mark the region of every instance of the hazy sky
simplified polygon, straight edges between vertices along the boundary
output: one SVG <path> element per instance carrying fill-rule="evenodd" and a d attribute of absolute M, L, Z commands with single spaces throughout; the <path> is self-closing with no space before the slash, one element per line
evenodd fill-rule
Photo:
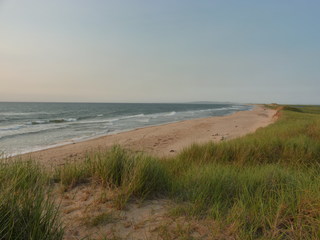
<path fill-rule="evenodd" d="M 0 101 L 73 101 L 106 102 L 173 102 L 196 101 L 273 102 L 285 103 L 320 104 L 320 1 L 316 0 L 192 0 L 33 0 L 0 0 Z"/>

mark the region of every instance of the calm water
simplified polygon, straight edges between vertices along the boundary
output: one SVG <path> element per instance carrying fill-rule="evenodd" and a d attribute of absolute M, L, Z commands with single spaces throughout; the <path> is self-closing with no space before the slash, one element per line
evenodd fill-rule
<path fill-rule="evenodd" d="M 252 107 L 246 105 L 230 104 L 142 104 L 110 103 L 0 103 L 0 151 L 8 155 L 23 153 L 79 141 L 96 137 L 151 125 L 157 125 L 165 123 L 197 118 L 226 115 L 233 113 L 237 111 L 249 110 Z"/>

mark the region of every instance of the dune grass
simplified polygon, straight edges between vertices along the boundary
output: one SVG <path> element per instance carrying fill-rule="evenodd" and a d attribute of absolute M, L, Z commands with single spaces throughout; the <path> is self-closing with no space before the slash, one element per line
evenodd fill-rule
<path fill-rule="evenodd" d="M 128 200 L 131 197 L 137 197 L 142 199 L 157 196 L 162 196 L 170 191 L 171 177 L 162 162 L 155 158 L 141 154 L 135 154 L 127 152 L 119 146 L 114 146 L 110 151 L 102 152 L 97 152 L 87 156 L 87 158 L 84 162 L 75 164 L 67 164 L 62 167 L 57 169 L 55 175 L 55 179 L 63 185 L 65 189 L 71 188 L 76 185 L 90 180 L 98 184 L 101 184 L 106 187 L 120 190 L 121 194 L 121 197 Z"/>
<path fill-rule="evenodd" d="M 20 240 L 34 240 L 38 239 L 51 240 L 58 240 L 63 238 L 63 230 L 61 226 L 57 215 L 58 211 L 50 197 L 48 176 L 34 162 L 30 161 L 25 162 L 2 160 L 0 163 L 0 239 L 7 240 L 11 239 Z"/>
<path fill-rule="evenodd" d="M 192 202 L 186 209 L 180 209 L 183 215 L 201 217 L 212 217 L 227 226 L 232 225 L 237 236 L 241 239 L 256 239 L 260 238 L 271 239 L 275 238 L 298 239 L 302 236 L 307 239 L 316 239 L 319 233 L 320 209 L 320 195 L 319 190 L 320 182 L 316 171 L 308 171 L 302 172 L 285 168 L 274 164 L 270 165 L 258 166 L 240 167 L 233 165 L 226 165 L 213 163 L 202 166 L 193 167 L 187 171 L 176 181 L 176 185 L 174 191 L 181 202 Z"/>
<path fill-rule="evenodd" d="M 115 202 L 117 208 L 123 208 L 130 199 L 163 198 L 170 198 L 178 204 L 172 211 L 173 214 L 196 218 L 207 218 L 212 219 L 217 223 L 221 231 L 227 231 L 234 239 L 320 239 L 320 113 L 320 107 L 312 106 L 284 106 L 281 112 L 281 118 L 274 124 L 241 138 L 215 144 L 193 145 L 186 149 L 178 155 L 169 159 L 160 159 L 142 154 L 136 154 L 125 150 L 118 146 L 113 147 L 110 151 L 90 153 L 84 162 L 78 163 L 69 163 L 57 169 L 51 179 L 60 184 L 65 191 L 82 183 L 91 182 L 116 190 L 119 194 Z M 28 196 L 34 185 L 29 183 L 36 182 L 36 185 L 46 186 L 46 178 L 41 174 L 31 175 L 25 180 L 18 181 L 13 185 L 20 189 L 27 189 L 20 193 Z M 47 224 L 52 231 L 61 234 L 59 223 L 57 225 L 54 209 L 47 198 L 42 198 L 47 205 L 43 204 L 44 209 L 35 211 L 41 213 L 47 211 L 50 217 Z M 14 173 L 20 170 L 4 171 L 13 174 L 13 179 L 18 179 Z M 40 195 L 43 196 L 45 187 L 39 187 Z M 9 178 L 5 175 L 1 175 L 0 180 Z M 8 186 L 0 189 L 9 189 L 10 181 Z M 3 229 L 1 233 L 9 230 Z"/>
<path fill-rule="evenodd" d="M 308 114 L 289 111 L 283 111 L 283 116 L 273 125 L 266 128 L 260 129 L 254 133 L 250 134 L 245 137 L 215 144 L 211 143 L 203 145 L 193 145 L 183 151 L 178 157 L 178 168 L 181 166 L 187 166 L 191 163 L 208 163 L 212 162 L 229 163 L 240 165 L 245 165 L 268 164 L 274 163 L 289 166 L 295 166 L 299 168 L 306 166 L 319 166 L 320 162 L 320 115 L 316 114 Z"/>

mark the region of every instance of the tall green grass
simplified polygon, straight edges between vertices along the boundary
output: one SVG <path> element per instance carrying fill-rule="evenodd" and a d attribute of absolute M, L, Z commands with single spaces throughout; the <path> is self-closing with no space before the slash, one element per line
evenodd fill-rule
<path fill-rule="evenodd" d="M 309 170 L 305 172 L 301 172 L 293 169 L 289 169 L 275 165 L 271 165 L 240 167 L 233 165 L 225 165 L 213 163 L 205 165 L 192 167 L 177 179 L 174 191 L 177 195 L 178 200 L 193 203 L 185 209 L 179 209 L 185 214 L 191 216 L 210 216 L 219 221 L 225 225 L 233 225 L 237 234 L 240 239 L 261 238 L 271 239 L 275 237 L 291 239 L 298 239 L 301 237 L 308 239 L 316 239 L 320 230 L 320 193 L 319 189 L 320 183 L 318 172 Z"/>
<path fill-rule="evenodd" d="M 127 199 L 134 196 L 142 199 L 162 195 L 168 192 L 171 180 L 171 178 L 167 172 L 162 162 L 155 158 L 141 154 L 130 154 L 118 146 L 114 146 L 110 151 L 90 154 L 83 163 L 72 164 L 68 164 L 56 170 L 55 178 L 67 188 L 73 187 L 78 184 L 91 180 L 106 187 L 117 189 L 123 193 Z"/>
<path fill-rule="evenodd" d="M 320 239 L 320 116 L 317 107 L 301 107 L 291 106 L 283 108 L 281 118 L 275 123 L 254 133 L 241 138 L 215 144 L 192 145 L 177 156 L 167 159 L 161 159 L 127 151 L 117 146 L 108 151 L 88 154 L 85 161 L 80 163 L 68 163 L 61 167 L 57 168 L 52 178 L 67 190 L 83 183 L 92 182 L 114 190 L 118 193 L 115 206 L 122 209 L 130 199 L 138 198 L 140 199 L 164 197 L 173 199 L 178 205 L 172 212 L 176 214 L 199 218 L 209 218 L 214 219 L 221 232 L 227 231 L 234 239 Z M 38 167 L 30 163 L 24 163 L 28 165 L 2 165 L 0 175 L 2 199 L 7 199 L 1 206 L 1 216 L 10 216 L 10 218 L 0 217 L 0 234 L 19 236 L 10 226 L 19 226 L 26 222 L 21 216 L 26 212 L 36 212 L 34 219 L 27 213 L 30 224 L 18 229 L 24 229 L 31 236 L 39 236 L 45 231 L 49 237 L 56 233 L 57 237 L 40 239 L 59 239 L 62 235 L 61 227 L 56 220 L 56 213 L 48 194 L 47 178 Z M 38 201 L 34 209 L 29 203 Z M 6 219 L 12 219 L 8 223 Z"/>
<path fill-rule="evenodd" d="M 211 143 L 203 145 L 194 145 L 184 150 L 177 158 L 177 168 L 190 165 L 190 163 L 209 163 L 213 162 L 226 163 L 231 163 L 239 165 L 274 164 L 279 164 L 289 166 L 295 166 L 299 168 L 306 166 L 319 166 L 320 162 L 320 115 L 314 114 L 299 113 L 288 111 L 284 111 L 283 117 L 274 124 L 266 128 L 260 129 L 254 133 L 250 134 L 245 137 L 232 140 L 218 144 Z"/>
<path fill-rule="evenodd" d="M 233 235 L 239 239 L 318 239 L 320 232 L 320 127 L 320 115 L 304 113 L 287 108 L 278 122 L 264 129 L 260 129 L 255 133 L 242 138 L 216 144 L 192 145 L 177 156 L 170 159 L 160 160 L 140 154 L 136 155 L 126 151 L 117 146 L 109 152 L 91 154 L 82 165 L 73 165 L 67 166 L 58 173 L 61 183 L 69 183 L 69 187 L 89 179 L 108 187 L 120 189 L 122 204 L 134 197 L 142 198 L 158 196 L 169 197 L 180 203 L 175 212 L 192 217 L 210 217 L 220 222 L 221 226 L 232 226 Z"/>
<path fill-rule="evenodd" d="M 53 201 L 51 200 L 48 185 L 48 178 L 40 168 L 39 166 L 30 161 L 24 162 L 2 160 L 0 163 L 0 239 L 7 240 L 37 240 L 41 239 L 48 240 L 58 240 L 63 238 L 63 230 L 59 222 L 57 211 Z"/>

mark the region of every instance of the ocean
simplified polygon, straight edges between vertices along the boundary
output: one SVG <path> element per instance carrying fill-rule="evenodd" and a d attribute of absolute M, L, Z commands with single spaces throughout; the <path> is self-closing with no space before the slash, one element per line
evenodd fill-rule
<path fill-rule="evenodd" d="M 162 124 L 190 119 L 228 115 L 238 111 L 251 110 L 251 106 L 239 104 L 181 104 L 143 103 L 18 103 L 0 102 L 0 153 L 7 156 L 25 153 L 86 140 L 105 135 L 112 134 L 142 127 Z"/>

